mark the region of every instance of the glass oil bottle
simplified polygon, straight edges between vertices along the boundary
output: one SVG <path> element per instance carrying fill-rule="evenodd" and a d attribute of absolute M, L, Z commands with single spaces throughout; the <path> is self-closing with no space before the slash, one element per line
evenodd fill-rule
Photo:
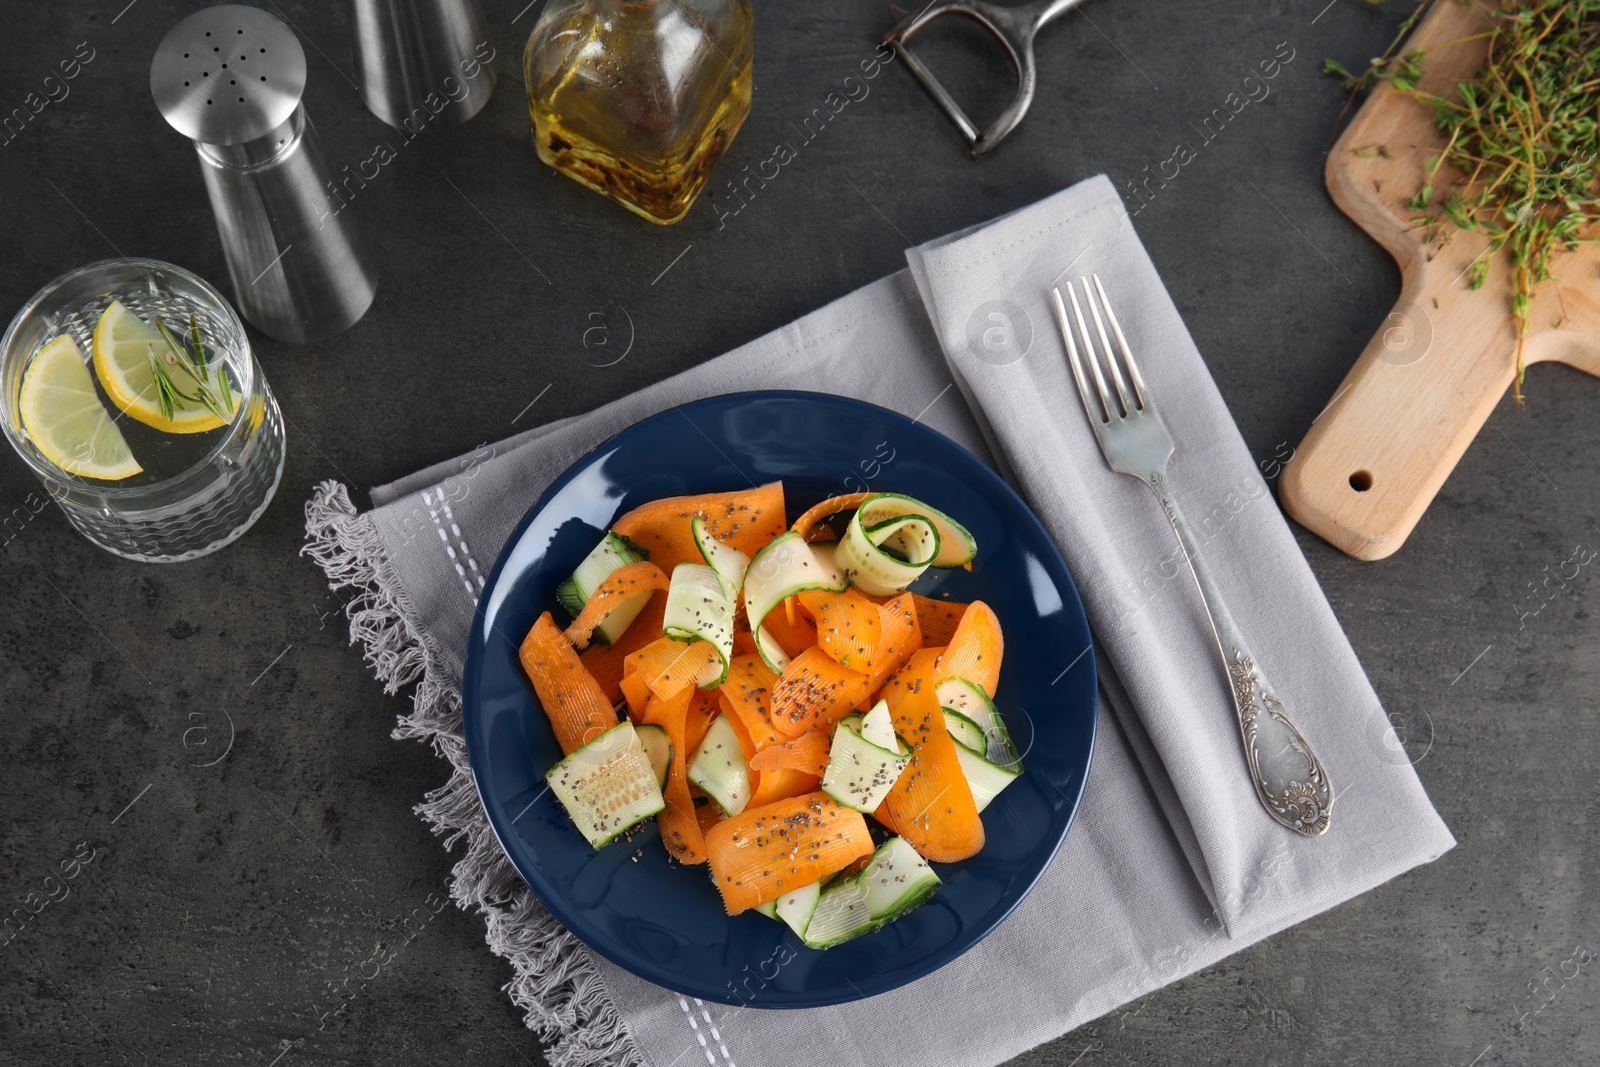
<path fill-rule="evenodd" d="M 669 225 L 683 219 L 749 113 L 754 17 L 748 0 L 550 0 L 530 37 L 523 61 L 537 153 L 543 162 L 654 223 Z"/>

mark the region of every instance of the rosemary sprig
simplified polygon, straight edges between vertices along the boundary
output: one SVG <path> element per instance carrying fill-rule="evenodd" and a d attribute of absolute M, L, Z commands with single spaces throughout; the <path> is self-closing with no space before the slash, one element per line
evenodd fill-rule
<path fill-rule="evenodd" d="M 230 382 L 225 369 L 219 365 L 216 372 L 217 383 L 222 409 L 231 413 L 234 408 Z M 204 347 L 195 315 L 192 311 L 189 315 L 190 330 L 195 350 L 201 360 L 205 360 Z"/>
<path fill-rule="evenodd" d="M 185 410 L 185 402 L 202 406 L 224 423 L 231 421 L 235 408 L 226 370 L 221 364 L 207 359 L 201 334 L 195 316 L 191 313 L 189 317 L 189 335 L 194 348 L 192 354 L 174 331 L 158 315 L 153 322 L 172 353 L 171 364 L 180 370 L 194 383 L 195 391 L 192 395 L 178 389 L 162 360 L 157 358 L 152 345 L 149 354 L 163 416 L 170 421 L 174 409 Z M 211 381 L 214 369 L 216 382 Z"/>
<path fill-rule="evenodd" d="M 1324 71 L 1341 77 L 1352 94 L 1368 89 L 1402 93 L 1432 108 L 1438 129 L 1448 135 L 1445 147 L 1429 161 L 1419 193 L 1408 204 L 1431 241 L 1445 223 L 1489 237 L 1488 253 L 1469 270 L 1470 288 L 1482 287 L 1497 253 L 1508 251 L 1516 285 L 1511 306 L 1519 328 L 1514 395 L 1523 404 L 1524 354 L 1530 306 L 1538 284 L 1551 279 L 1551 254 L 1593 242 L 1600 217 L 1600 169 L 1597 164 L 1597 137 L 1600 133 L 1600 0 L 1503 0 L 1490 30 L 1467 39 L 1488 38 L 1488 57 L 1471 81 L 1461 82 L 1451 96 L 1417 90 L 1426 50 L 1397 51 L 1427 4 L 1424 0 L 1404 22 L 1394 44 L 1356 76 L 1334 60 L 1325 60 Z M 1442 163 L 1449 163 L 1463 180 L 1442 201 L 1435 203 L 1434 179 Z"/>
<path fill-rule="evenodd" d="M 190 312 L 188 318 L 191 340 L 197 363 L 202 367 L 206 366 L 207 362 L 202 336 L 200 332 L 195 314 Z"/>
<path fill-rule="evenodd" d="M 159 409 L 164 420 L 172 421 L 175 408 L 183 407 L 180 401 L 176 398 L 176 391 L 170 378 L 166 373 L 155 353 L 154 345 L 147 345 L 147 354 L 156 386 Z"/>

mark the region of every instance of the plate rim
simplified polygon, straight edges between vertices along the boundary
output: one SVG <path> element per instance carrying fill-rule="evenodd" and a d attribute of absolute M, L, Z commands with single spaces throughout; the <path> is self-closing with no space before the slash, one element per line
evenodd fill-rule
<path fill-rule="evenodd" d="M 769 389 L 721 393 L 671 405 L 627 425 L 573 459 L 526 510 L 500 548 L 475 607 L 463 659 L 462 730 L 474 792 L 499 849 L 530 893 L 568 933 L 587 949 L 637 977 L 679 995 L 688 995 L 726 1005 L 759 1007 L 765 1010 L 795 1010 L 853 1003 L 906 986 L 959 959 L 994 932 L 1032 892 L 1056 858 L 1081 809 L 1084 794 L 1092 769 L 1099 730 L 1097 661 L 1092 630 L 1074 577 L 1052 536 L 1025 500 L 994 468 L 949 436 L 887 407 L 851 397 L 811 390 Z M 1022 510 L 1044 537 L 1068 582 L 1066 587 L 1091 639 L 1081 658 L 1087 660 L 1091 704 L 1095 710 L 1088 718 L 1087 757 L 1075 788 L 1068 796 L 1071 807 L 1045 861 L 1015 896 L 958 951 L 943 958 L 931 955 L 926 964 L 862 986 L 850 980 L 851 995 L 783 993 L 785 999 L 776 1003 L 744 1003 L 726 999 L 725 993 L 686 974 L 674 973 L 650 960 L 623 958 L 582 936 L 558 893 L 542 881 L 536 868 L 527 871 L 506 843 L 494 811 L 486 801 L 480 771 L 484 759 L 469 724 L 477 704 L 474 666 L 487 646 L 484 630 L 486 600 L 499 583 L 510 556 L 538 515 L 574 477 L 626 434 L 680 412 L 692 416 L 696 407 L 733 399 L 819 402 L 864 410 L 935 436 L 992 476 L 992 486 Z M 689 988 L 678 989 L 676 984 L 687 981 Z"/>

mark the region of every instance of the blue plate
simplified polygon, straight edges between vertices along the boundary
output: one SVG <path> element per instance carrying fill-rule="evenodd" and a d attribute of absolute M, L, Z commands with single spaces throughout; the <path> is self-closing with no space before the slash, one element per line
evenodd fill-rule
<path fill-rule="evenodd" d="M 772 391 L 726 395 L 691 403 L 644 420 L 591 451 L 558 477 L 517 527 L 495 565 L 476 611 L 464 676 L 464 731 L 472 769 L 490 824 L 522 878 L 546 907 L 590 948 L 646 980 L 706 1000 L 768 1008 L 817 1007 L 869 997 L 912 981 L 958 957 L 997 926 L 1028 892 L 1060 846 L 1078 806 L 1088 771 L 1095 730 L 1096 686 L 1089 628 L 1075 588 L 1057 548 L 1021 499 L 983 463 L 945 437 L 884 408 L 824 394 Z M 935 867 L 944 884 L 928 902 L 882 930 L 824 951 L 806 949 L 785 925 L 753 912 L 728 918 L 703 867 L 670 866 L 653 824 L 596 852 L 588 846 L 544 785 L 543 776 L 562 756 L 518 659 L 518 644 L 540 612 L 555 607 L 555 591 L 618 515 L 661 497 L 733 490 L 782 479 L 789 517 L 829 496 L 868 489 L 899 492 L 924 500 L 966 525 L 980 546 L 973 570 L 928 571 L 915 588 L 926 595 L 987 602 L 999 615 L 1006 643 L 997 702 L 1023 755 L 1025 770 L 982 814 L 988 841 L 978 857 Z"/>

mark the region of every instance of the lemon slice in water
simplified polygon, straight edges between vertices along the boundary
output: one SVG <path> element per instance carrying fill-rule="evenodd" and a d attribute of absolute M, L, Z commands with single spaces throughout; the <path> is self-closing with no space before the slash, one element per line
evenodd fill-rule
<path fill-rule="evenodd" d="M 25 434 L 44 457 L 67 473 L 104 480 L 122 480 L 142 471 L 122 434 L 100 400 L 78 346 L 64 334 L 44 344 L 25 370 L 19 393 L 19 412 Z"/>
<path fill-rule="evenodd" d="M 195 383 L 175 363 L 176 357 L 157 329 L 126 308 L 120 301 L 113 301 L 102 315 L 94 330 L 92 355 L 96 375 L 109 396 L 122 410 L 141 422 L 167 433 L 198 433 L 218 428 L 226 424 L 200 403 L 185 400 L 181 408 L 175 407 L 170 420 L 163 416 L 149 355 L 152 351 L 168 370 L 168 375 L 178 390 L 191 396 L 196 395 Z"/>

